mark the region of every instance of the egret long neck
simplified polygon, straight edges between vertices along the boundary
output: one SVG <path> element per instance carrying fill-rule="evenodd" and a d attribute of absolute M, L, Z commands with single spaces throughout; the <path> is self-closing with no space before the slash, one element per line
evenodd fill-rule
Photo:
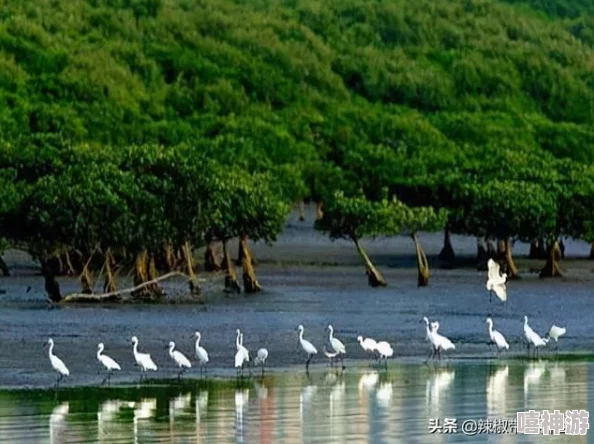
<path fill-rule="evenodd" d="M 303 330 L 300 330 L 299 333 L 299 339 L 302 343 L 303 339 Z"/>
<path fill-rule="evenodd" d="M 331 342 L 333 338 L 333 329 L 330 325 L 329 330 L 329 338 Z"/>
<path fill-rule="evenodd" d="M 238 329 L 236 339 L 236 345 L 238 348 L 241 344 L 240 343 L 240 332 Z"/>
<path fill-rule="evenodd" d="M 52 343 L 54 342 L 50 343 L 49 348 L 49 356 L 51 357 L 55 356 L 53 354 L 54 343 Z"/>
<path fill-rule="evenodd" d="M 196 348 L 200 347 L 200 345 L 201 335 L 199 334 L 197 335 L 196 344 Z"/>
<path fill-rule="evenodd" d="M 133 353 L 136 359 L 137 355 L 138 357 L 138 352 L 137 347 L 138 349 L 138 343 L 136 342 L 134 342 L 133 347 Z"/>
<path fill-rule="evenodd" d="M 169 352 L 170 356 L 173 356 L 173 352 L 175 347 L 175 344 L 171 344 L 169 347 Z"/>
<path fill-rule="evenodd" d="M 97 359 L 99 359 L 102 353 L 103 349 L 100 347 L 99 347 L 96 355 L 97 357 Z"/>

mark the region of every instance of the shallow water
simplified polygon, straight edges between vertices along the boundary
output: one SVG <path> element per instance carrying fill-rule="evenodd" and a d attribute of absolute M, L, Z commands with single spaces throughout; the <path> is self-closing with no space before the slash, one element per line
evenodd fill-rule
<path fill-rule="evenodd" d="M 482 442 L 497 443 L 540 442 L 544 437 L 511 434 L 466 436 L 459 430 L 457 434 L 430 434 L 428 428 L 430 418 L 457 418 L 459 425 L 466 419 L 506 418 L 515 420 L 516 412 L 530 409 L 543 410 L 589 409 L 593 384 L 592 363 L 476 361 L 452 361 L 431 366 L 415 363 L 392 363 L 387 372 L 360 366 L 343 373 L 333 369 L 314 371 L 307 377 L 305 372 L 281 372 L 242 382 L 219 380 L 189 380 L 174 384 L 153 383 L 144 386 L 67 388 L 55 390 L 12 390 L 0 392 L 0 441 L 8 442 L 49 443 L 96 442 L 122 443 L 185 442 L 314 442 L 403 443 Z M 546 437 L 547 442 L 588 442 L 588 436 L 576 437 Z"/>

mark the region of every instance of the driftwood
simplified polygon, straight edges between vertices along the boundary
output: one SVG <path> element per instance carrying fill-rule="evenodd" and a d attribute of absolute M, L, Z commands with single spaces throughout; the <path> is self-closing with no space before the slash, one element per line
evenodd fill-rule
<path fill-rule="evenodd" d="M 87 294 L 75 293 L 65 296 L 59 303 L 78 303 L 83 302 L 92 303 L 115 302 L 121 302 L 135 299 L 131 296 L 125 296 L 137 291 L 147 286 L 152 285 L 167 279 L 178 276 L 190 279 L 188 275 L 181 272 L 175 271 L 166 274 L 154 279 L 135 286 L 130 288 L 120 290 L 112 292 L 100 294 Z"/>

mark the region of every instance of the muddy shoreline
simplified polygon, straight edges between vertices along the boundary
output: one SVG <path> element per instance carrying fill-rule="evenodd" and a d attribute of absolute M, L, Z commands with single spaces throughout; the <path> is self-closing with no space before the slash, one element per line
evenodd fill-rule
<path fill-rule="evenodd" d="M 388 282 L 388 288 L 368 288 L 364 269 L 353 246 L 347 242 L 333 242 L 294 218 L 274 246 L 255 244 L 253 250 L 258 261 L 258 279 L 265 289 L 261 294 L 229 297 L 222 292 L 222 276 L 207 278 L 205 289 L 206 305 L 176 303 L 152 305 L 89 305 L 61 306 L 48 310 L 41 277 L 22 252 L 7 256 L 9 266 L 13 267 L 14 276 L 0 279 L 0 289 L 7 290 L 0 298 L 0 387 L 50 387 L 56 381 L 42 344 L 51 336 L 56 343 L 55 353 L 65 361 L 72 373 L 66 385 L 99 384 L 101 368 L 95 357 L 97 342 L 105 342 L 106 353 L 119 362 L 123 369 L 113 382 L 134 382 L 139 377 L 133 361 L 130 339 L 134 334 L 140 338 L 140 350 L 151 353 L 161 370 L 157 377 L 175 377 L 175 367 L 163 347 L 172 339 L 188 357 L 194 359 L 194 342 L 190 337 L 196 329 L 203 333 L 202 344 L 210 354 L 209 376 L 235 376 L 233 365 L 235 329 L 242 328 L 246 346 L 254 352 L 262 346 L 269 350 L 269 371 L 282 371 L 302 367 L 305 357 L 297 342 L 296 326 L 303 323 L 306 336 L 320 351 L 313 365 L 326 366 L 326 360 L 321 351 L 327 339 L 326 326 L 332 322 L 336 335 L 347 345 L 348 365 L 367 358 L 355 340 L 358 334 L 392 342 L 397 360 L 424 360 L 428 349 L 420 319 L 425 315 L 440 320 L 441 331 L 458 345 L 451 357 L 458 359 L 488 358 L 492 353 L 487 344 L 486 316 L 494 317 L 495 327 L 507 336 L 512 356 L 526 354 L 522 344 L 522 320 L 525 313 L 536 331 L 543 336 L 553 323 L 567 326 L 569 332 L 559 343 L 559 353 L 588 353 L 594 350 L 594 324 L 590 317 L 594 262 L 587 260 L 589 244 L 566 241 L 566 256 L 576 258 L 563 261 L 564 279 L 538 279 L 537 271 L 544 261 L 527 260 L 528 245 L 517 244 L 514 249 L 523 279 L 508 283 L 508 307 L 489 300 L 485 287 L 486 274 L 471 266 L 477 245 L 474 239 L 454 236 L 452 241 L 458 257 L 469 265 L 452 269 L 440 269 L 436 256 L 442 246 L 442 235 L 438 233 L 420 236 L 432 267 L 429 287 L 417 288 L 413 242 L 408 238 L 366 240 L 366 247 Z M 63 294 L 79 290 L 76 279 L 61 278 Z M 173 294 L 187 290 L 185 281 L 171 281 L 165 287 Z"/>

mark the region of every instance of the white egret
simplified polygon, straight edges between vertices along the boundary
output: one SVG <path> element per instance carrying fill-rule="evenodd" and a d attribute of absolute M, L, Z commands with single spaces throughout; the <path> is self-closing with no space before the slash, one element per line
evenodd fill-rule
<path fill-rule="evenodd" d="M 434 358 L 437 352 L 437 346 L 432 330 L 432 324 L 431 326 L 429 320 L 427 317 L 423 317 L 421 321 L 419 322 L 427 324 L 426 325 L 426 336 L 425 340 L 430 342 L 431 344 L 431 350 L 429 355 L 428 356 L 426 361 L 430 359 L 430 358 Z"/>
<path fill-rule="evenodd" d="M 333 359 L 337 357 L 335 356 L 338 356 L 338 352 L 330 352 L 324 345 L 323 349 L 323 353 L 329 360 L 331 368 L 333 365 Z"/>
<path fill-rule="evenodd" d="M 109 382 L 112 372 L 116 370 L 122 370 L 119 364 L 109 356 L 102 354 L 104 350 L 104 346 L 103 342 L 98 344 L 97 357 L 98 361 L 106 368 L 108 373 L 106 377 L 102 383 Z"/>
<path fill-rule="evenodd" d="M 172 340 L 166 348 L 169 348 L 169 355 L 174 361 L 180 370 L 178 374 L 178 378 L 180 378 L 185 370 L 191 368 L 191 363 L 184 354 L 177 350 L 175 350 L 175 344 Z"/>
<path fill-rule="evenodd" d="M 249 363 L 249 353 L 247 349 L 242 345 L 243 340 L 243 336 L 238 328 L 237 332 L 236 345 L 237 351 L 235 355 L 235 363 L 234 365 L 237 371 L 238 377 L 240 369 L 243 376 L 243 369 L 244 365 Z"/>
<path fill-rule="evenodd" d="M 329 335 L 329 341 L 331 346 L 333 350 L 339 353 L 339 357 L 341 360 L 342 365 L 342 369 L 345 369 L 344 360 L 343 362 L 343 357 L 346 353 L 346 350 L 344 344 L 338 339 L 333 336 L 334 330 L 332 326 L 333 325 L 328 325 Z"/>
<path fill-rule="evenodd" d="M 509 350 L 509 346 L 503 334 L 498 331 L 493 329 L 493 322 L 490 317 L 485 320 L 488 325 L 488 330 L 491 342 L 495 343 L 499 352 L 503 349 Z"/>
<path fill-rule="evenodd" d="M 423 317 L 421 321 L 421 322 L 425 322 L 426 326 L 426 336 L 425 340 L 427 341 L 431 341 L 431 339 L 432 331 L 431 331 L 429 319 L 427 317 Z"/>
<path fill-rule="evenodd" d="M 357 340 L 365 352 L 372 353 L 375 359 L 375 352 L 377 345 L 377 343 L 374 339 L 370 338 L 362 338 L 364 337 L 358 335 Z"/>
<path fill-rule="evenodd" d="M 558 342 L 560 337 L 567 333 L 567 329 L 564 327 L 558 327 L 554 324 L 549 331 L 548 337 L 554 339 L 555 341 L 555 348 L 556 350 L 559 346 Z"/>
<path fill-rule="evenodd" d="M 438 333 L 439 326 L 439 322 L 432 322 L 432 340 L 434 344 L 435 349 L 440 359 L 441 357 L 441 351 L 454 350 L 455 346 L 450 339 Z"/>
<path fill-rule="evenodd" d="M 299 337 L 299 341 L 302 348 L 307 354 L 308 358 L 306 362 L 306 371 L 308 371 L 309 365 L 311 360 L 313 356 L 317 354 L 317 349 L 308 341 L 303 338 L 304 328 L 302 325 L 298 325 Z"/>
<path fill-rule="evenodd" d="M 527 316 L 524 316 L 524 334 L 526 339 L 528 343 L 529 348 L 531 343 L 535 348 L 535 353 L 538 357 L 538 351 L 539 347 L 544 347 L 548 342 L 550 338 L 541 338 L 528 324 L 528 320 Z"/>
<path fill-rule="evenodd" d="M 389 343 L 385 341 L 378 341 L 375 349 L 379 354 L 379 361 L 381 365 L 381 360 L 384 359 L 385 365 L 387 370 L 387 359 L 393 356 L 394 351 Z"/>
<path fill-rule="evenodd" d="M 205 366 L 209 361 L 209 359 L 207 351 L 200 345 L 201 337 L 201 333 L 198 331 L 196 331 L 195 334 L 196 339 L 195 348 L 196 355 L 199 361 L 201 374 L 204 368 L 205 371 Z"/>
<path fill-rule="evenodd" d="M 64 376 L 69 376 L 69 371 L 65 364 L 60 358 L 53 354 L 54 342 L 52 338 L 49 338 L 48 342 L 43 346 L 49 346 L 49 356 L 50 362 L 53 368 L 58 374 L 58 378 L 56 382 L 57 387 Z"/>
<path fill-rule="evenodd" d="M 261 365 L 262 369 L 262 377 L 264 374 L 264 369 L 266 360 L 268 356 L 268 352 L 266 348 L 260 348 L 257 352 L 257 354 L 254 360 L 254 365 Z"/>
<path fill-rule="evenodd" d="M 146 353 L 142 353 L 138 352 L 138 338 L 134 335 L 131 340 L 133 347 L 133 352 L 136 363 L 141 369 L 143 373 L 149 370 L 153 371 L 157 371 L 157 367 L 152 359 L 150 354 Z"/>
<path fill-rule="evenodd" d="M 507 300 L 507 293 L 506 286 L 507 274 L 503 273 L 502 275 L 500 272 L 500 268 L 499 264 L 492 259 L 488 259 L 488 279 L 486 285 L 487 290 L 489 291 L 490 301 L 494 292 L 501 301 L 506 302 Z"/>

